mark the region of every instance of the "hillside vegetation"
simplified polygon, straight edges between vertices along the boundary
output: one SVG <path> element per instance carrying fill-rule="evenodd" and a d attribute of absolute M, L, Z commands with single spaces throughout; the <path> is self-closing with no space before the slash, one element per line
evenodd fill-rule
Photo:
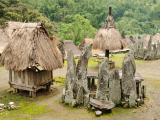
<path fill-rule="evenodd" d="M 73 40 L 76 45 L 78 45 L 82 39 L 88 37 L 93 38 L 97 30 L 101 27 L 105 20 L 108 14 L 108 9 L 109 5 L 112 5 L 112 14 L 114 18 L 117 28 L 123 37 L 125 35 L 130 35 L 138 33 L 142 35 L 143 34 L 154 34 L 159 32 L 160 20 L 160 0 L 142 0 L 138 1 L 132 0 L 18 0 L 0 0 L 0 17 L 1 15 L 0 22 L 3 22 L 7 20 L 12 20 L 32 22 L 39 21 L 50 21 L 46 24 L 49 26 L 50 34 L 57 33 L 60 39 L 68 39 Z"/>

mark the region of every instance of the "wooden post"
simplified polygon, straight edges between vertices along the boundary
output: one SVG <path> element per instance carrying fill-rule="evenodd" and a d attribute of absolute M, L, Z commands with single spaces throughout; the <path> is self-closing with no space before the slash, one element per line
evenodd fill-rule
<path fill-rule="evenodd" d="M 12 72 L 13 71 L 9 70 L 9 81 L 12 82 Z"/>
<path fill-rule="evenodd" d="M 32 91 L 29 91 L 29 97 L 32 97 Z"/>
<path fill-rule="evenodd" d="M 32 98 L 35 98 L 36 96 L 36 92 L 32 91 Z"/>
<path fill-rule="evenodd" d="M 91 78 L 87 78 L 88 80 L 88 88 L 90 88 L 90 82 Z"/>
<path fill-rule="evenodd" d="M 92 78 L 92 85 L 95 85 L 95 78 Z"/>
<path fill-rule="evenodd" d="M 106 50 L 105 53 L 105 57 L 107 57 L 109 61 L 109 50 Z"/>
<path fill-rule="evenodd" d="M 50 84 L 46 86 L 46 89 L 49 93 L 51 90 L 51 85 Z"/>

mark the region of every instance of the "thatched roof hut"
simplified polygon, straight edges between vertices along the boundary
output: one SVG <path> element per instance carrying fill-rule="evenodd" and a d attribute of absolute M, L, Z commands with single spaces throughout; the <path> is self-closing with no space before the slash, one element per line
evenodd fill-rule
<path fill-rule="evenodd" d="M 78 46 L 78 47 L 81 51 L 85 48 L 84 47 L 91 43 L 93 44 L 93 39 L 85 38 L 85 40 L 84 38 Z M 104 53 L 105 52 L 99 49 L 92 49 L 92 55 L 95 55 Z"/>
<path fill-rule="evenodd" d="M 113 17 L 111 13 L 111 11 L 112 7 L 110 5 L 109 10 L 109 14 L 107 18 L 104 23 L 104 24 L 99 30 L 96 34 L 94 40 L 93 45 L 93 49 L 97 49 L 106 50 L 106 57 L 109 57 L 109 50 L 113 50 L 122 49 L 126 48 L 126 46 L 125 42 L 124 42 L 122 37 L 118 30 L 116 28 Z"/>
<path fill-rule="evenodd" d="M 133 43 L 130 39 L 129 36 L 125 35 L 123 38 L 123 39 L 127 46 L 127 48 L 130 48 L 130 45 L 133 45 Z"/>
<path fill-rule="evenodd" d="M 152 40 L 152 44 L 153 42 L 154 44 L 158 42 L 158 39 L 160 42 L 160 34 L 158 33 L 157 33 L 153 36 Z"/>
<path fill-rule="evenodd" d="M 132 35 L 131 37 L 130 35 L 130 39 L 134 44 L 136 41 L 136 39 L 134 35 Z"/>
<path fill-rule="evenodd" d="M 76 57 L 80 56 L 81 52 L 78 48 L 73 42 L 72 40 L 65 40 L 63 41 L 65 53 L 65 56 L 66 54 L 65 59 L 67 56 L 67 52 L 68 54 L 69 49 L 72 49 L 73 52 L 75 57 Z"/>
<path fill-rule="evenodd" d="M 8 70 L 18 71 L 22 71 L 30 67 L 39 65 L 45 70 L 49 71 L 54 70 L 58 68 L 62 68 L 63 67 L 62 56 L 57 46 L 55 46 L 49 38 L 49 35 L 44 23 L 20 23 L 14 22 L 12 23 L 10 22 L 6 25 L 8 25 L 5 30 L 8 31 L 8 35 L 10 35 L 11 40 L 6 47 L 3 52 L 1 58 L 0 64 L 6 66 L 4 67 Z M 9 26 L 10 28 L 10 29 L 8 28 Z"/>
<path fill-rule="evenodd" d="M 6 47 L 10 40 L 8 36 L 5 34 L 4 30 L 0 25 L 0 56 L 3 51 L 5 47 Z"/>

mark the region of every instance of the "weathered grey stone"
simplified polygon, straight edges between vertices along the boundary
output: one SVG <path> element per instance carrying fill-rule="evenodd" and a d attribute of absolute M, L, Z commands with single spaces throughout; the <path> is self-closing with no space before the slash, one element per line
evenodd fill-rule
<path fill-rule="evenodd" d="M 87 90 L 88 92 L 88 88 L 87 73 L 88 61 L 92 54 L 92 44 L 90 44 L 86 46 L 83 50 L 79 58 L 79 59 L 76 70 L 76 74 L 78 78 L 78 81 L 81 81 L 83 86 L 86 92 Z"/>
<path fill-rule="evenodd" d="M 145 55 L 144 60 L 148 60 L 152 49 L 152 36 L 151 36 L 149 41 L 148 44 L 148 48 Z"/>
<path fill-rule="evenodd" d="M 87 95 L 84 95 L 84 106 L 87 106 L 89 103 L 90 97 L 89 99 L 89 94 L 85 94 Z"/>
<path fill-rule="evenodd" d="M 143 41 L 138 42 L 140 43 L 140 46 L 138 56 L 137 58 L 139 59 L 143 59 L 144 57 L 144 50 Z"/>
<path fill-rule="evenodd" d="M 157 46 L 157 51 L 156 58 L 159 59 L 160 59 L 160 44 L 158 39 Z"/>
<path fill-rule="evenodd" d="M 98 76 L 99 76 L 98 81 L 97 89 L 96 94 L 96 99 L 103 100 L 107 100 L 107 92 L 108 86 L 109 74 L 108 59 L 109 58 L 105 58 L 102 62 L 99 69 Z"/>
<path fill-rule="evenodd" d="M 115 105 L 112 101 L 104 100 L 90 99 L 90 104 L 94 107 L 100 109 L 109 110 L 115 107 Z"/>
<path fill-rule="evenodd" d="M 157 48 L 155 43 L 153 46 L 154 59 L 156 59 L 157 52 Z"/>
<path fill-rule="evenodd" d="M 88 103 L 88 109 L 92 108 L 91 107 L 90 103 L 89 105 Z"/>
<path fill-rule="evenodd" d="M 68 89 L 68 85 L 70 82 L 71 86 L 71 90 L 72 88 L 74 92 L 77 92 L 77 88 L 76 90 L 77 86 L 76 83 L 78 79 L 76 75 L 76 65 L 74 57 L 74 55 L 71 49 L 69 49 L 67 57 L 68 67 L 67 67 L 66 82 L 66 86 L 65 87 L 67 91 Z"/>
<path fill-rule="evenodd" d="M 77 103 L 78 104 L 84 103 L 83 102 L 84 98 L 83 94 L 83 90 L 84 90 L 83 86 L 80 86 L 78 91 L 76 99 Z"/>
<path fill-rule="evenodd" d="M 69 90 L 65 91 L 65 103 L 71 104 L 72 102 L 73 96 L 73 92 L 69 81 L 68 85 L 68 89 Z"/>
<path fill-rule="evenodd" d="M 114 102 L 115 104 L 119 104 L 121 100 L 121 88 L 119 76 L 119 72 L 116 67 L 110 74 L 109 85 L 109 100 Z"/>
<path fill-rule="evenodd" d="M 74 99 L 72 99 L 71 105 L 72 107 L 76 106 L 76 100 Z"/>
<path fill-rule="evenodd" d="M 123 61 L 122 64 L 122 91 L 123 91 L 122 93 L 124 98 L 127 99 L 127 97 L 129 97 L 128 100 L 129 98 L 129 103 L 130 107 L 136 106 L 135 105 L 135 101 L 137 96 L 136 93 L 136 88 L 135 75 L 136 67 L 134 57 L 131 55 L 129 54 L 125 56 Z"/>
<path fill-rule="evenodd" d="M 96 110 L 95 115 L 98 116 L 102 115 L 102 111 L 97 111 Z"/>
<path fill-rule="evenodd" d="M 95 107 L 90 108 L 94 111 L 95 109 Z"/>

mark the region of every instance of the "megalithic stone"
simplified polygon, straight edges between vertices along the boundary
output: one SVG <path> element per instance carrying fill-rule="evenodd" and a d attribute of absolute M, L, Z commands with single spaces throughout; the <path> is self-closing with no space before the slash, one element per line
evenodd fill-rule
<path fill-rule="evenodd" d="M 109 101 L 113 101 L 114 104 L 119 104 L 121 100 L 121 86 L 119 76 L 119 72 L 116 67 L 110 74 L 109 83 Z"/>
<path fill-rule="evenodd" d="M 72 102 L 73 96 L 73 92 L 69 81 L 68 88 L 68 89 L 69 90 L 65 91 L 65 103 L 71 104 Z"/>
<path fill-rule="evenodd" d="M 153 46 L 153 49 L 154 59 L 156 59 L 157 52 L 157 48 L 155 43 Z"/>
<path fill-rule="evenodd" d="M 144 57 L 144 46 L 143 45 L 144 37 L 142 42 L 141 40 L 139 43 L 140 45 L 138 56 L 137 58 L 139 59 L 143 59 Z"/>
<path fill-rule="evenodd" d="M 151 35 L 149 42 L 148 41 L 148 46 L 146 54 L 144 58 L 144 60 L 148 60 L 151 53 L 152 47 L 152 37 Z"/>
<path fill-rule="evenodd" d="M 82 51 L 80 56 L 79 59 L 76 70 L 76 74 L 78 78 L 78 81 L 82 83 L 82 87 L 83 86 L 85 91 L 88 91 L 88 87 L 87 74 L 88 61 L 89 59 L 92 55 L 92 44 L 87 45 L 86 47 L 84 47 L 83 51 Z"/>
<path fill-rule="evenodd" d="M 108 62 L 108 58 L 106 58 L 103 60 L 102 61 L 99 68 L 98 77 L 98 83 L 96 93 L 96 99 L 103 100 L 107 100 L 108 99 L 107 96 L 108 83 L 109 77 L 109 69 Z"/>
<path fill-rule="evenodd" d="M 156 58 L 159 59 L 160 59 L 160 44 L 158 39 L 157 46 L 157 51 Z"/>
<path fill-rule="evenodd" d="M 121 82 L 122 86 L 122 93 L 123 99 L 128 100 L 129 98 L 129 105 L 130 107 L 134 107 L 135 106 L 137 94 L 136 93 L 136 86 L 135 77 L 136 67 L 134 58 L 131 54 L 127 54 L 124 58 L 123 62 L 122 63 L 122 84 Z"/>
<path fill-rule="evenodd" d="M 76 75 L 76 65 L 73 52 L 71 49 L 69 49 L 67 57 L 67 60 L 68 64 L 66 78 L 66 86 L 65 87 L 67 91 L 68 89 L 68 85 L 70 82 L 71 86 L 71 87 L 74 91 L 75 92 L 77 88 L 76 83 L 78 79 Z"/>

